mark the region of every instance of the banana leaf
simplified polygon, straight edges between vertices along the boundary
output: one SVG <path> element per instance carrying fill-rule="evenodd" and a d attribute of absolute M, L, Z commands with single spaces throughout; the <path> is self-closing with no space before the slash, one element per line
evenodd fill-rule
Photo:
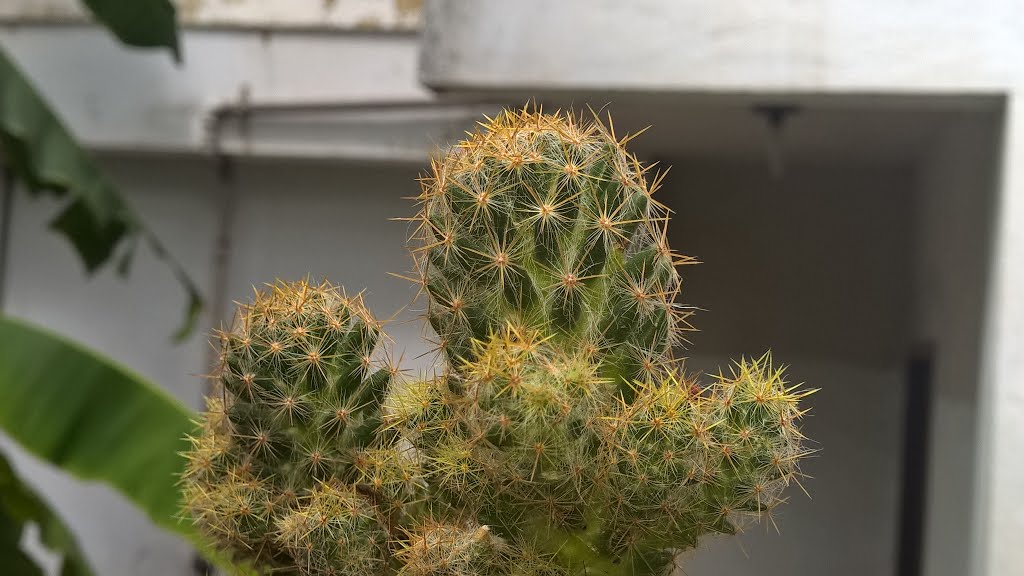
<path fill-rule="evenodd" d="M 30 452 L 80 478 L 108 483 L 129 498 L 158 525 L 186 535 L 192 530 L 177 519 L 180 494 L 177 482 L 185 462 L 179 454 L 189 446 L 184 437 L 193 430 L 192 413 L 162 390 L 121 366 L 60 336 L 11 318 L 0 318 L 0 428 Z"/>
<path fill-rule="evenodd" d="M 190 446 L 185 435 L 194 432 L 196 415 L 153 384 L 112 361 L 65 338 L 16 319 L 0 316 L 0 428 L 29 452 L 79 478 L 104 482 L 121 492 L 158 525 L 188 539 L 201 555 L 229 575 L 254 576 L 257 572 L 248 564 L 238 564 L 200 537 L 190 522 L 179 518 L 180 490 L 178 480 L 186 461 L 180 454 Z M 65 553 L 64 576 L 90 574 L 68 531 L 56 521 L 38 512 L 34 521 L 40 525 L 45 545 Z M 5 545 L 9 527 L 0 509 L 0 561 L 13 567 L 25 559 L 19 550 Z M 0 462 L 0 497 L 5 496 L 3 466 Z"/>

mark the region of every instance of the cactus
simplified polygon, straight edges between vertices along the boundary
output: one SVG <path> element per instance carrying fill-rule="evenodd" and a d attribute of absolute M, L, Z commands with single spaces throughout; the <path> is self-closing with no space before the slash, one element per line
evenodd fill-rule
<path fill-rule="evenodd" d="M 427 318 L 437 335 L 442 362 L 433 376 L 406 380 L 374 349 L 385 334 L 360 301 L 327 284 L 277 283 L 241 307 L 232 328 L 220 334 L 221 366 L 215 375 L 223 394 L 212 400 L 193 440 L 184 479 L 185 510 L 210 540 L 242 562 L 270 573 L 353 576 L 591 576 L 666 575 L 681 550 L 696 547 L 703 535 L 732 534 L 781 504 L 783 488 L 800 478 L 799 462 L 808 452 L 798 424 L 805 411 L 798 404 L 811 391 L 787 384 L 769 356 L 742 360 L 704 386 L 672 356 L 688 328 L 688 309 L 675 302 L 680 283 L 675 266 L 691 261 L 671 251 L 666 240 L 667 210 L 651 197 L 660 179 L 647 184 L 649 170 L 628 153 L 609 125 L 523 109 L 492 118 L 435 164 L 424 179 L 412 239 L 417 281 L 427 294 Z"/>
<path fill-rule="evenodd" d="M 303 554 L 295 532 L 297 519 L 324 517 L 324 510 L 361 507 L 376 510 L 365 497 L 332 486 L 335 482 L 356 477 L 362 452 L 372 444 L 381 421 L 380 405 L 394 374 L 391 366 L 379 366 L 373 352 L 382 334 L 379 323 L 371 317 L 358 297 L 349 298 L 333 287 L 302 282 L 276 284 L 238 312 L 232 328 L 220 334 L 220 365 L 216 378 L 225 399 L 210 401 L 201 433 L 194 438 L 184 479 L 187 511 L 214 540 L 241 559 L 284 569 L 300 564 L 307 574 L 332 574 L 318 569 L 332 553 L 314 550 Z M 349 523 L 334 521 L 304 535 L 314 541 L 325 531 L 375 522 L 375 512 L 352 511 Z M 338 574 L 358 573 L 339 569 Z"/>
<path fill-rule="evenodd" d="M 680 286 L 676 265 L 690 261 L 669 249 L 666 232 L 668 210 L 652 197 L 662 178 L 657 175 L 649 185 L 645 176 L 649 170 L 623 148 L 611 129 L 569 117 L 523 111 L 502 113 L 453 149 L 422 181 L 421 210 L 415 219 L 419 280 L 430 297 L 427 315 L 449 360 L 471 357 L 473 340 L 481 340 L 508 324 L 520 331 L 539 330 L 563 348 L 587 351 L 606 376 L 619 380 L 649 379 L 662 370 L 681 336 L 689 312 L 673 302 Z"/>

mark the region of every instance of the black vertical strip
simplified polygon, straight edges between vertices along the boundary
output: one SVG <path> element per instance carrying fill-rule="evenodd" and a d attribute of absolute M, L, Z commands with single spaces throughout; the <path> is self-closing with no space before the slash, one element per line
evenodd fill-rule
<path fill-rule="evenodd" d="M 0 164 L 0 178 L 2 178 L 0 197 L 0 313 L 5 309 L 8 274 L 8 261 L 10 238 L 10 231 L 12 224 L 13 200 L 15 184 L 13 171 L 7 166 Z"/>
<path fill-rule="evenodd" d="M 929 459 L 932 390 L 933 355 L 931 349 L 922 349 L 913 353 L 908 362 L 904 422 L 902 482 L 897 565 L 896 574 L 900 576 L 921 576 L 923 572 L 923 557 L 927 487 L 927 471 Z"/>

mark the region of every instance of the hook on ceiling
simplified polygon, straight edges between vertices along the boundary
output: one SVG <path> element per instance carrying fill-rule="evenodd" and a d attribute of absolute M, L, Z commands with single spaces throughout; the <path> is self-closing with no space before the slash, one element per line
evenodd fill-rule
<path fill-rule="evenodd" d="M 788 121 L 794 116 L 802 111 L 799 105 L 789 102 L 766 102 L 754 104 L 751 109 L 753 114 L 763 119 L 769 131 L 768 154 L 769 167 L 772 177 L 777 181 L 781 181 L 784 175 L 785 170 L 782 141 L 783 131 Z"/>

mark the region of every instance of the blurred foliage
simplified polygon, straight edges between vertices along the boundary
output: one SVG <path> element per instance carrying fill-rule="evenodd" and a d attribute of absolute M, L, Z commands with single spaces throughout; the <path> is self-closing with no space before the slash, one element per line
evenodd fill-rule
<path fill-rule="evenodd" d="M 179 340 L 191 333 L 202 307 L 202 298 L 195 283 L 132 209 L 90 156 L 78 144 L 70 132 L 14 62 L 0 50 L 0 153 L 7 168 L 33 197 L 45 193 L 66 201 L 63 210 L 51 223 L 51 228 L 66 237 L 75 249 L 87 272 L 91 274 L 114 258 L 120 246 L 117 269 L 123 275 L 127 274 L 135 251 L 140 244 L 147 244 L 155 256 L 166 262 L 187 293 L 188 298 L 184 322 L 174 335 Z M 173 7 L 165 0 L 122 2 L 107 0 L 87 0 L 87 5 L 94 10 L 98 20 L 110 26 L 113 33 L 131 46 L 166 47 L 177 57 L 178 43 Z"/>
<path fill-rule="evenodd" d="M 158 525 L 188 539 L 209 561 L 232 574 L 253 574 L 246 564 L 233 566 L 229 559 L 198 537 L 190 522 L 179 520 L 178 511 L 182 497 L 179 479 L 187 461 L 180 454 L 190 445 L 186 436 L 194 430 L 193 413 L 152 383 L 92 351 L 48 331 L 8 318 L 0 318 L 0 429 L 35 456 L 79 478 L 103 482 L 121 492 Z M 17 545 L 20 532 L 26 521 L 39 524 L 43 543 L 65 556 L 63 576 L 90 574 L 70 532 L 12 473 L 0 453 L 0 566 L 19 574 L 38 574 L 27 567 L 20 572 L 14 569 L 29 561 Z"/>
<path fill-rule="evenodd" d="M 80 478 L 103 481 L 119 490 L 160 525 L 187 536 L 192 528 L 175 520 L 179 493 L 176 482 L 184 461 L 177 454 L 190 427 L 190 412 L 156 387 L 98 355 L 50 333 L 13 320 L 0 318 L 0 427 L 30 452 Z M 67 238 L 90 275 L 116 257 L 118 274 L 127 275 L 137 246 L 146 243 L 157 258 L 166 262 L 188 295 L 185 320 L 174 336 L 180 340 L 192 332 L 203 303 L 196 284 L 140 219 L 14 62 L 0 49 L 0 161 L 33 198 L 45 193 L 67 202 L 50 227 Z M 92 573 L 70 530 L 39 496 L 19 480 L 7 460 L 0 453 L 0 562 L 6 575 L 33 575 L 45 573 L 21 547 L 26 527 L 36 525 L 43 545 L 62 556 L 61 574 L 87 576 Z M 128 46 L 166 48 L 181 61 L 174 6 L 167 0 L 82 0 L 99 22 Z"/>
<path fill-rule="evenodd" d="M 41 542 L 50 550 L 62 556 L 60 576 L 90 576 L 92 572 L 77 543 L 73 534 L 56 513 L 51 510 L 41 498 L 17 478 L 12 467 L 0 453 L 0 558 L 4 562 L 5 573 L 13 576 L 40 575 L 44 573 L 19 546 L 27 527 L 34 524 L 38 529 Z"/>
<path fill-rule="evenodd" d="M 169 48 L 176 61 L 180 61 L 180 51 L 175 7 L 169 0 L 133 0 L 129 2 L 122 0 L 82 0 L 96 18 L 123 43 L 128 46 L 148 48 Z"/>

